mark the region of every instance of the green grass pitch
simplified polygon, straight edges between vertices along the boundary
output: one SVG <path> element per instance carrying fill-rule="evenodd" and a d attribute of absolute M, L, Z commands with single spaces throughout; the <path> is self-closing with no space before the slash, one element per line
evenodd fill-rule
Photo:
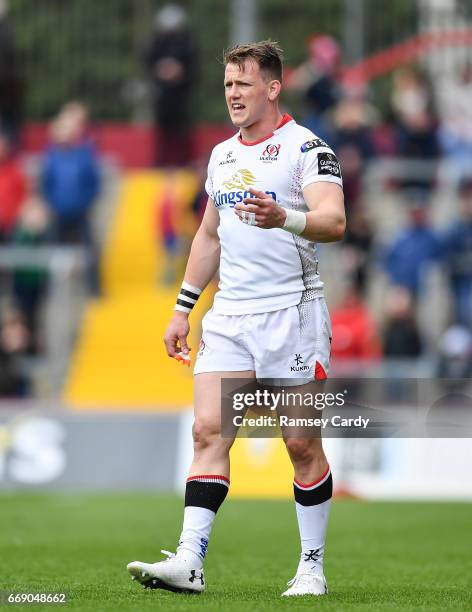
<path fill-rule="evenodd" d="M 325 566 L 330 592 L 328 596 L 314 600 L 308 597 L 282 600 L 280 594 L 295 571 L 299 544 L 293 503 L 288 501 L 254 501 L 228 500 L 219 513 L 211 539 L 206 567 L 207 591 L 201 596 L 178 595 L 158 590 L 145 590 L 130 580 L 125 570 L 126 563 L 133 560 L 153 561 L 160 558 L 160 548 L 174 550 L 180 527 L 183 500 L 176 497 L 137 493 L 111 494 L 5 494 L 0 497 L 0 525 L 1 589 L 18 592 L 68 592 L 70 602 L 53 608 L 96 611 L 195 610 L 249 610 L 300 609 L 381 611 L 386 610 L 472 610 L 472 504 L 448 503 L 379 503 L 335 500 L 331 516 Z M 16 609 L 52 610 L 52 605 L 10 606 Z"/>

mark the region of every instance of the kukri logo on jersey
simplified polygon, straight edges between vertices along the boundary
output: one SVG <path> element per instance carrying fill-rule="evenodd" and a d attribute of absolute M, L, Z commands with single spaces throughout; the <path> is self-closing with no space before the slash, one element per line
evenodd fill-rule
<path fill-rule="evenodd" d="M 226 155 L 225 159 L 219 162 L 219 166 L 224 166 L 224 165 L 236 163 L 236 159 L 234 156 L 234 155 L 233 151 L 228 151 L 226 154 Z"/>
<path fill-rule="evenodd" d="M 227 205 L 232 208 L 235 204 L 243 202 L 243 199 L 252 197 L 252 194 L 247 189 L 251 187 L 256 187 L 258 182 L 252 172 L 246 169 L 239 169 L 230 178 L 223 182 L 223 185 L 227 190 L 217 190 L 214 195 L 214 201 L 217 208 Z M 264 191 L 269 195 L 277 202 L 276 193 L 272 191 Z"/>

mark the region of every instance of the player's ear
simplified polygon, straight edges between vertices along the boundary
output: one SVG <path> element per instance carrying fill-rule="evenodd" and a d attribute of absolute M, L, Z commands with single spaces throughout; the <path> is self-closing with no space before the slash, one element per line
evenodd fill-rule
<path fill-rule="evenodd" d="M 281 88 L 281 82 L 277 80 L 271 80 L 269 84 L 269 88 L 268 97 L 270 101 L 274 101 L 277 99 L 280 94 Z"/>

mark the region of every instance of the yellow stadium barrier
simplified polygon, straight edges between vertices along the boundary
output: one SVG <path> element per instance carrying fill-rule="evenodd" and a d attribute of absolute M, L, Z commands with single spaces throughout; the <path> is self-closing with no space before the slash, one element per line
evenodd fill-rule
<path fill-rule="evenodd" d="M 166 197 L 171 198 L 173 222 L 179 226 L 179 233 L 189 242 L 197 224 L 190 210 L 190 204 L 197 190 L 197 181 L 193 173 L 182 171 L 169 175 L 162 172 L 142 171 L 130 173 L 124 177 L 116 212 L 102 258 L 103 298 L 91 302 L 86 310 L 64 388 L 64 400 L 69 406 L 80 409 L 103 409 L 178 410 L 192 403 L 192 372 L 165 355 L 162 339 L 180 286 L 182 272 L 172 286 L 165 286 L 160 282 L 166 266 L 166 254 L 156 228 L 160 209 Z M 213 296 L 211 290 L 206 290 L 191 317 L 192 331 L 189 341 L 195 355 L 198 347 L 201 318 L 210 305 Z M 185 253 L 181 256 L 180 271 L 186 257 Z"/>

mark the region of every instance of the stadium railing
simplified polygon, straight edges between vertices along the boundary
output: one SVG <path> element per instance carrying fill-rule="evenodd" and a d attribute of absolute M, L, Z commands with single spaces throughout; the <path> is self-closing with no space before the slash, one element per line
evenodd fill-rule
<path fill-rule="evenodd" d="M 19 247 L 1 246 L 0 251 L 0 271 L 9 273 L 23 269 L 40 269 L 48 272 L 48 286 L 42 315 L 43 333 L 45 344 L 44 353 L 33 359 L 25 358 L 21 360 L 21 366 L 26 376 L 32 380 L 36 396 L 56 396 L 60 391 L 68 367 L 69 357 L 80 322 L 81 313 L 87 298 L 85 271 L 87 263 L 87 253 L 82 247 Z"/>

